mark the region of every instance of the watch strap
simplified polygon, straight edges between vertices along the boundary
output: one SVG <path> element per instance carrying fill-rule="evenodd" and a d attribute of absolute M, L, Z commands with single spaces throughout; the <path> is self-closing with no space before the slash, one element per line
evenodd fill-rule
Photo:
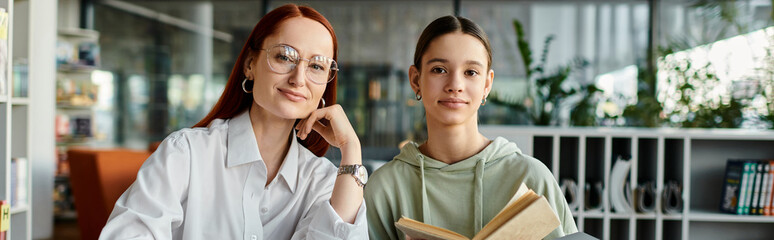
<path fill-rule="evenodd" d="M 351 165 L 343 165 L 338 168 L 337 176 L 339 175 L 346 174 L 351 175 L 355 180 L 358 185 L 358 186 L 363 187 L 365 186 L 365 182 L 364 184 L 361 179 L 357 175 L 359 168 L 363 168 L 365 167 L 361 164 L 355 164 Z"/>

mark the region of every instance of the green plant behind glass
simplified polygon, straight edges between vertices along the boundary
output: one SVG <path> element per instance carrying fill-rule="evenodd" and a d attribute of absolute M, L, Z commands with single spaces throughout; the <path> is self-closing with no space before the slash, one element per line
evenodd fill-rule
<path fill-rule="evenodd" d="M 509 98 L 495 91 L 490 94 L 489 100 L 494 103 L 506 106 L 517 111 L 525 111 L 530 118 L 532 124 L 539 125 L 556 125 L 560 108 L 568 103 L 567 98 L 574 96 L 581 96 L 581 100 L 577 103 L 571 112 L 570 125 L 587 126 L 596 125 L 596 117 L 594 113 L 596 106 L 595 93 L 602 92 L 592 84 L 579 83 L 574 87 L 564 87 L 566 81 L 573 72 L 584 69 L 588 66 L 588 62 L 581 58 L 577 58 L 549 73 L 545 70 L 549 48 L 554 36 L 550 35 L 545 39 L 544 46 L 539 63 L 532 67 L 532 54 L 529 44 L 526 40 L 522 24 L 516 19 L 513 23 L 517 38 L 517 45 L 526 73 L 526 79 L 530 81 L 527 98 L 523 100 Z"/>

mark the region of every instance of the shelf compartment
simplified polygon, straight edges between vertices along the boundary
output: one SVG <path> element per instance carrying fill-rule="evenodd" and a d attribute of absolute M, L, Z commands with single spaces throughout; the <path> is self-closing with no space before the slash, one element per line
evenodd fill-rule
<path fill-rule="evenodd" d="M 21 213 L 11 215 L 11 220 L 10 222 L 12 227 L 9 232 L 10 232 L 10 239 L 30 239 L 29 233 L 27 232 L 31 228 L 23 226 L 29 226 L 28 219 L 29 214 L 26 211 Z"/>
<path fill-rule="evenodd" d="M 552 169 L 553 149 L 553 136 L 535 136 L 533 144 L 533 157 L 540 161 L 550 170 Z"/>
<path fill-rule="evenodd" d="M 649 240 L 656 239 L 655 231 L 656 227 L 655 220 L 640 220 L 638 219 L 636 223 L 636 231 L 637 239 L 640 240 Z"/>
<path fill-rule="evenodd" d="M 650 182 L 655 183 L 657 176 L 657 166 L 658 148 L 657 139 L 651 138 L 638 138 L 637 164 L 637 177 L 638 175 L 637 183 L 642 184 Z"/>
<path fill-rule="evenodd" d="M 559 180 L 567 179 L 571 179 L 578 183 L 579 175 L 578 167 L 579 157 L 579 137 L 560 137 L 560 141 L 559 164 Z"/>
<path fill-rule="evenodd" d="M 670 166 L 664 168 L 664 183 L 667 183 L 669 181 L 676 181 L 682 186 L 683 182 L 684 153 L 685 152 L 684 145 L 684 139 L 665 139 L 664 161 L 665 166 Z"/>
<path fill-rule="evenodd" d="M 602 194 L 596 194 L 597 191 L 595 186 L 601 183 L 602 189 L 606 189 L 607 187 L 605 173 L 605 137 L 586 137 L 585 141 L 586 143 L 584 151 L 585 151 L 584 168 L 585 168 L 584 179 L 585 184 L 582 186 L 584 190 L 584 201 L 583 201 L 585 210 L 592 212 L 590 209 L 595 209 L 592 211 L 598 211 L 603 212 L 608 209 L 605 205 L 606 197 L 603 191 Z M 588 186 L 590 190 L 589 192 L 595 194 L 589 195 L 585 194 L 585 187 Z"/>
<path fill-rule="evenodd" d="M 29 114 L 29 106 L 13 106 L 11 110 L 12 111 L 11 116 L 12 120 L 11 125 L 11 158 L 22 157 L 26 158 L 28 155 L 28 148 L 27 144 L 28 142 L 29 128 L 28 124 Z M 32 165 L 28 161 L 28 166 Z"/>
<path fill-rule="evenodd" d="M 626 219 L 627 220 L 614 219 L 610 221 L 610 232 L 609 239 L 628 239 L 630 235 L 630 220 Z"/>
<path fill-rule="evenodd" d="M 723 140 L 691 139 L 690 182 L 691 182 L 690 191 L 690 207 L 691 211 L 701 210 L 707 212 L 717 212 L 719 208 L 727 160 L 732 159 L 772 159 L 774 156 L 774 139 L 770 140 Z"/>
<path fill-rule="evenodd" d="M 662 239 L 681 239 L 682 237 L 682 221 L 668 220 L 663 222 L 663 228 Z"/>
<path fill-rule="evenodd" d="M 584 225 L 582 230 L 579 230 L 597 238 L 602 239 L 603 237 L 603 220 L 601 219 L 590 219 L 588 218 L 584 220 Z"/>

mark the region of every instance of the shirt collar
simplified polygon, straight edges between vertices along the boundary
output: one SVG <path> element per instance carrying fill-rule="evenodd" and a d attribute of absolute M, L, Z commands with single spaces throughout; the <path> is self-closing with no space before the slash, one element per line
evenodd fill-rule
<path fill-rule="evenodd" d="M 299 160 L 300 155 L 299 152 L 299 144 L 297 141 L 295 129 L 292 134 L 292 141 L 290 144 L 289 148 L 282 165 L 279 170 L 278 177 L 281 176 L 286 182 L 288 187 L 291 191 L 291 194 L 295 192 L 297 180 Z"/>
<path fill-rule="evenodd" d="M 226 167 L 231 167 L 262 160 L 250 119 L 249 109 L 231 119 L 228 124 L 227 150 Z M 296 133 L 294 129 L 292 140 L 282 165 L 278 173 L 277 177 L 282 177 L 287 184 L 291 192 L 295 192 L 297 180 L 299 159 L 299 144 L 295 136 Z"/>
<path fill-rule="evenodd" d="M 250 119 L 249 110 L 248 110 L 229 120 L 228 127 L 226 168 L 235 166 L 260 160 L 262 160 Z"/>

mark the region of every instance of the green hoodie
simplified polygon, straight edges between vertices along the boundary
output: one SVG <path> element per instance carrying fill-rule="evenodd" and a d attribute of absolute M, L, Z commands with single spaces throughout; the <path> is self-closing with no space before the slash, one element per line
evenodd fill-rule
<path fill-rule="evenodd" d="M 365 200 L 368 207 L 367 218 L 369 225 L 369 234 L 371 239 L 403 239 L 404 235 L 395 228 L 394 223 L 403 216 L 451 230 L 471 238 L 502 209 L 514 194 L 522 182 L 539 195 L 545 196 L 559 217 L 560 225 L 545 238 L 554 239 L 578 231 L 575 223 L 561 190 L 550 171 L 539 161 L 522 153 L 515 143 L 510 142 L 504 138 L 498 137 L 479 153 L 469 158 L 450 165 L 426 156 L 419 151 L 418 144 L 411 142 L 402 148 L 400 154 L 373 173 L 365 189 Z"/>

